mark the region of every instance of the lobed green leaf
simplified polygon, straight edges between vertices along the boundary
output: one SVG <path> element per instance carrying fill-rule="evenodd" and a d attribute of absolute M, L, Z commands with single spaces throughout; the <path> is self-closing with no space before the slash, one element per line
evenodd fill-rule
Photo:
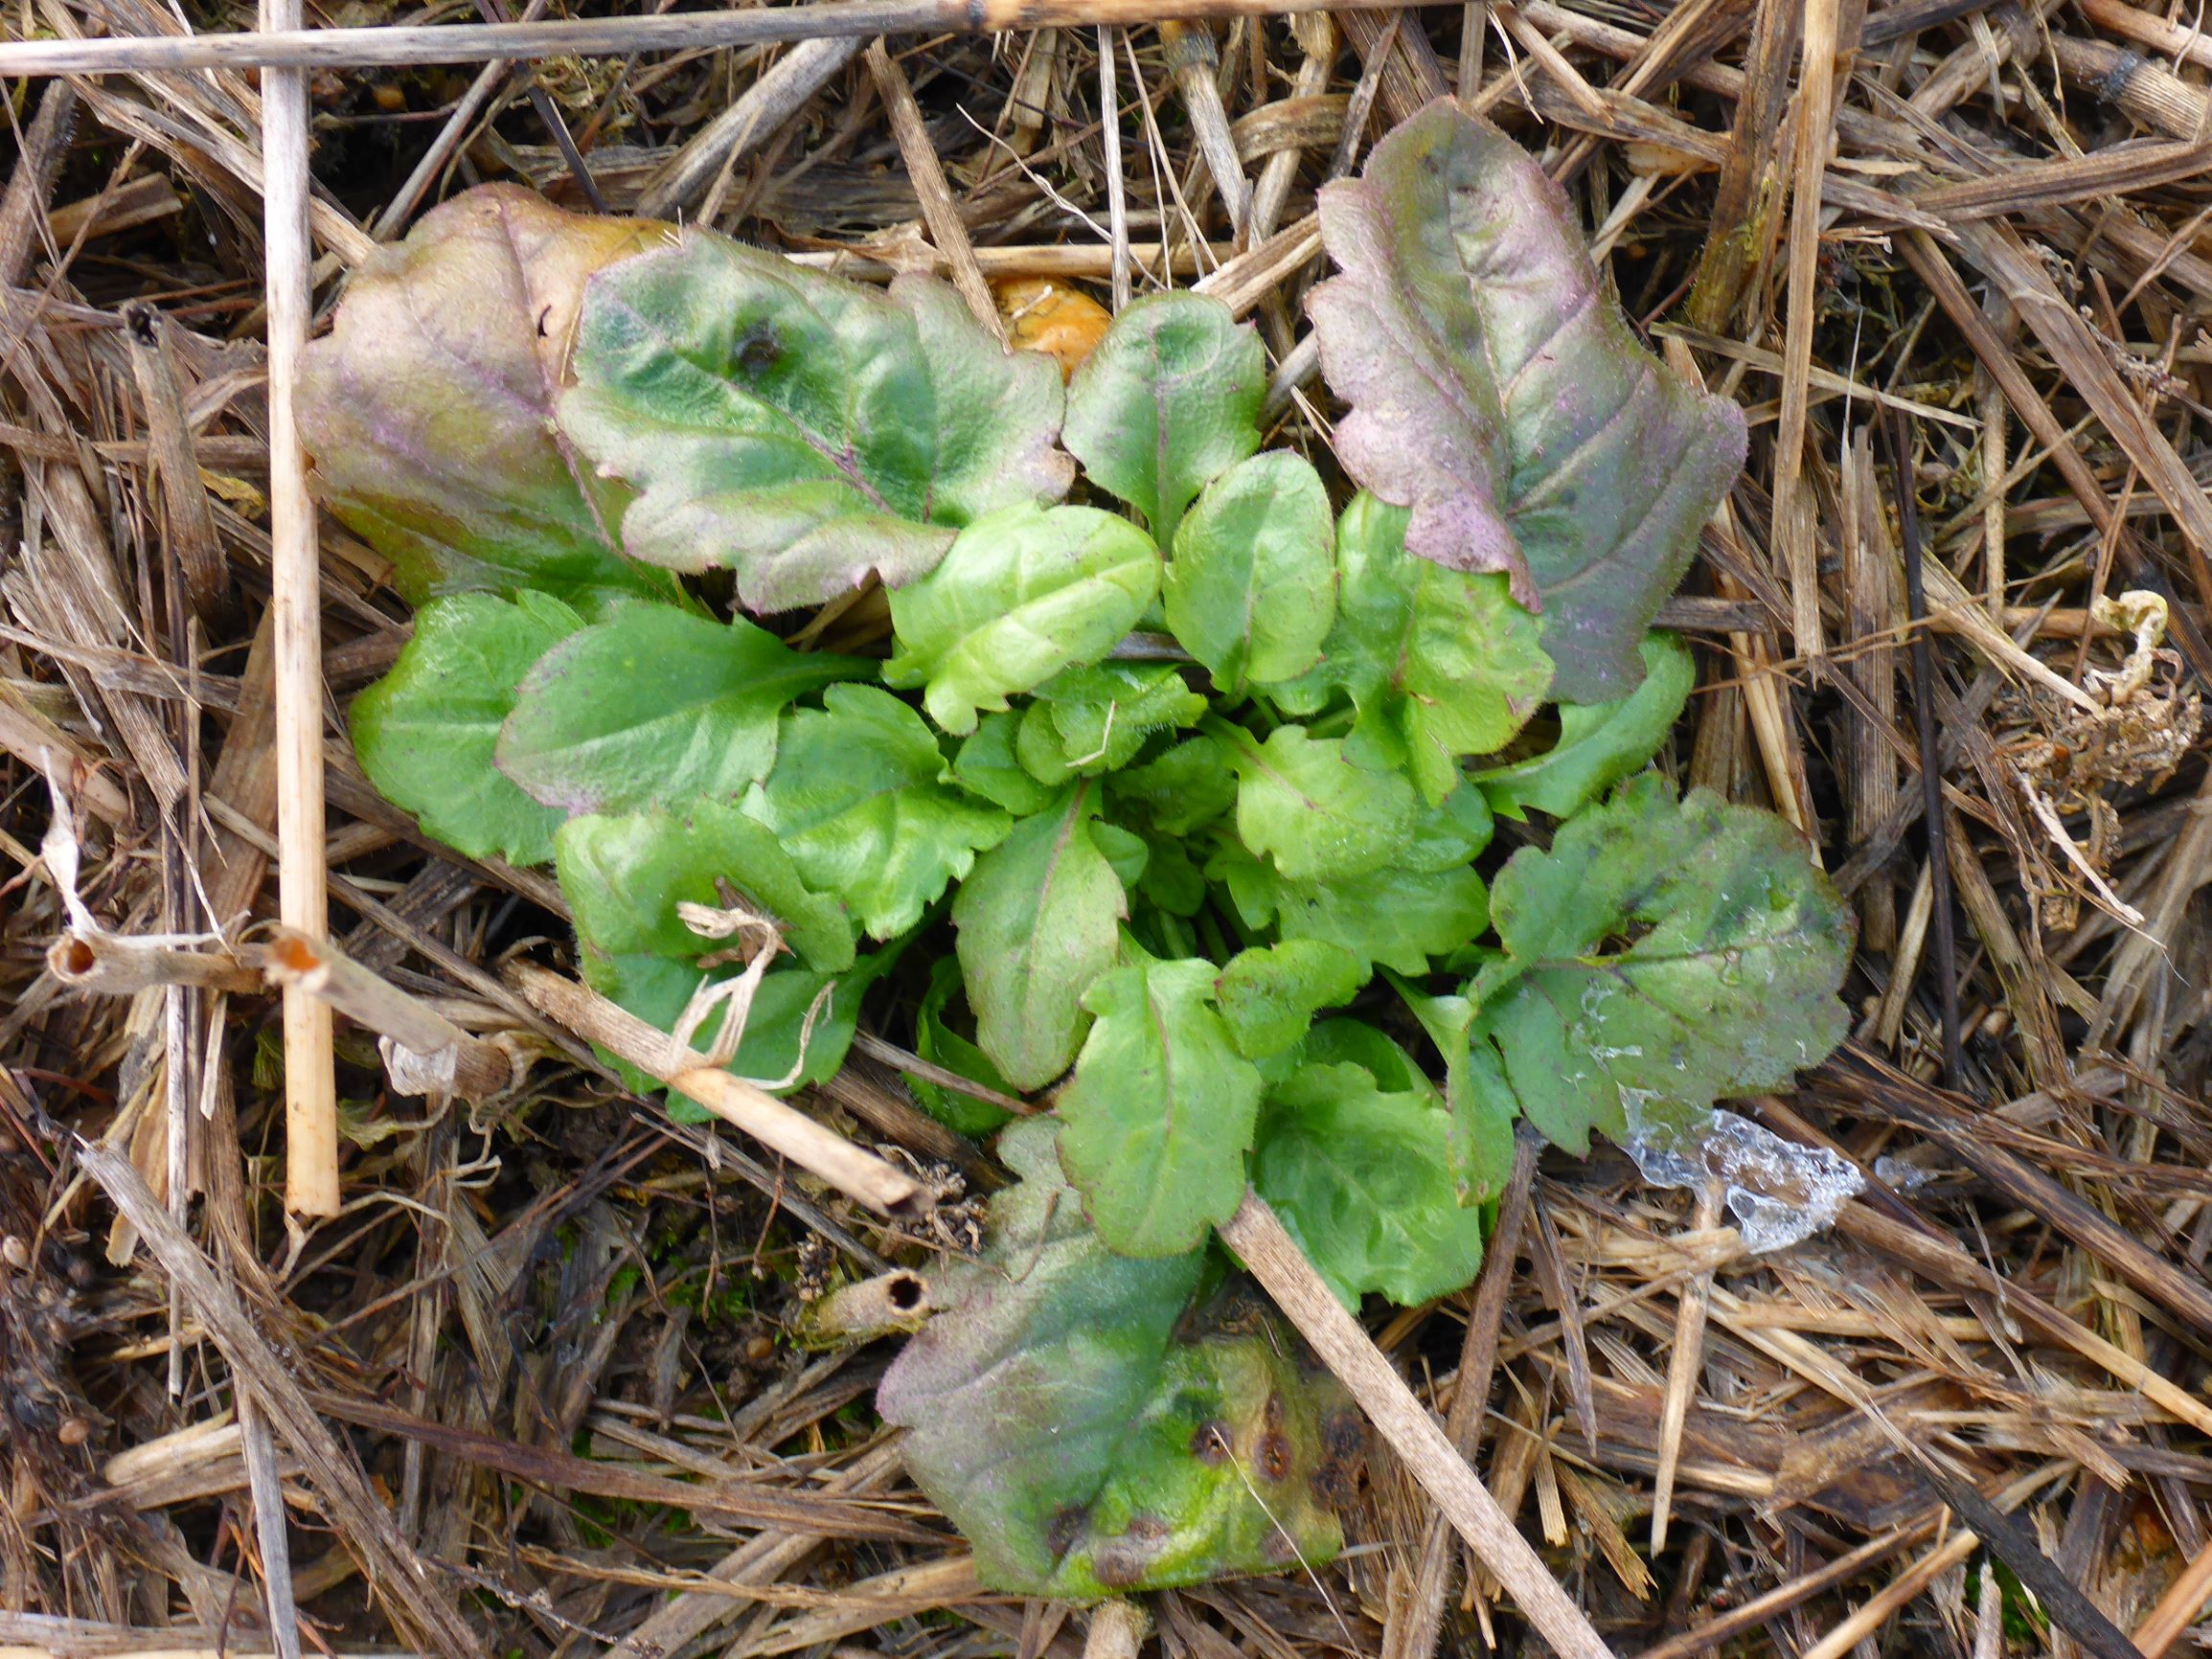
<path fill-rule="evenodd" d="M 1183 837 L 1225 815 L 1235 804 L 1237 795 L 1236 774 L 1229 767 L 1227 747 L 1213 737 L 1201 734 L 1183 739 L 1150 761 L 1110 774 L 1106 786 L 1110 797 L 1121 807 L 1139 812 L 1161 836 Z"/>
<path fill-rule="evenodd" d="M 1476 1006 L 1465 995 L 1427 995 L 1400 981 L 1400 993 L 1446 1062 L 1444 1103 L 1449 1115 L 1449 1164 L 1462 1205 L 1488 1202 L 1502 1196 L 1514 1164 L 1516 1113 L 1500 1072 L 1495 1049 L 1472 1040 Z"/>
<path fill-rule="evenodd" d="M 978 325 L 950 287 L 931 278 L 902 277 L 886 292 L 808 270 L 711 232 L 695 230 L 604 273 L 586 290 L 574 362 L 576 384 L 559 401 L 560 426 L 603 471 L 639 489 L 621 525 L 632 556 L 681 572 L 729 567 L 743 603 L 758 611 L 784 610 L 847 594 L 873 572 L 895 587 L 931 569 L 962 527 L 1000 507 L 1060 498 L 1073 478 L 1069 459 L 1053 446 L 1063 401 L 1059 375 L 1039 353 L 1010 352 Z"/>
<path fill-rule="evenodd" d="M 746 810 L 775 830 L 801 875 L 815 890 L 841 895 L 867 934 L 886 941 L 912 928 L 951 882 L 969 874 L 977 852 L 999 844 L 1013 825 L 1007 812 L 979 803 L 955 786 L 936 739 L 919 714 L 878 688 L 844 683 L 829 688 L 821 711 L 796 709 L 784 716 L 776 768 L 747 796 Z"/>
<path fill-rule="evenodd" d="M 1257 1060 L 1291 1050 L 1305 1037 L 1317 1011 L 1348 1002 L 1369 977 L 1370 967 L 1356 952 L 1332 942 L 1295 939 L 1239 952 L 1222 966 L 1215 986 L 1215 1001 L 1235 1048 L 1247 1058 Z"/>
<path fill-rule="evenodd" d="M 1017 758 L 1035 778 L 1055 785 L 1075 775 L 1097 776 L 1128 765 L 1154 733 L 1194 723 L 1208 706 L 1205 698 L 1189 688 L 1175 665 L 1109 662 L 1064 671 L 1037 688 L 1036 700 L 1022 716 L 1016 742 Z"/>
<path fill-rule="evenodd" d="M 495 749 L 499 768 L 537 801 L 572 813 L 614 810 L 690 798 L 733 799 L 768 772 L 775 759 L 779 715 L 787 702 L 837 680 L 868 672 L 864 661 L 792 650 L 772 635 L 741 620 L 725 625 L 663 605 L 630 605 L 565 639 L 540 658 L 521 683 Z"/>
<path fill-rule="evenodd" d="M 1398 864 L 1336 881 L 1293 881 L 1239 849 L 1219 851 L 1208 866 L 1220 874 L 1242 919 L 1252 928 L 1273 925 L 1281 939 L 1318 941 L 1341 946 L 1367 965 L 1380 965 L 1410 975 L 1427 972 L 1430 959 L 1457 950 L 1482 932 L 1490 915 L 1488 891 L 1480 875 L 1468 865 L 1422 872 Z"/>
<path fill-rule="evenodd" d="M 1402 773 L 1364 763 L 1342 739 L 1315 739 L 1302 726 L 1280 726 L 1263 742 L 1218 717 L 1208 722 L 1207 732 L 1220 739 L 1239 781 L 1235 822 L 1243 844 L 1256 855 L 1269 859 L 1288 881 L 1344 881 L 1383 868 L 1408 846 L 1422 807 L 1413 785 Z"/>
<path fill-rule="evenodd" d="M 1239 464 L 1210 484 L 1176 530 L 1163 588 L 1166 622 L 1183 647 L 1209 670 L 1219 692 L 1235 696 L 1250 680 L 1263 683 L 1293 679 L 1315 666 L 1334 620 L 1336 594 L 1334 520 L 1325 487 L 1311 464 L 1290 451 L 1268 451 Z"/>
<path fill-rule="evenodd" d="M 1093 983 L 1083 1003 L 1097 1018 L 1083 1048 L 1073 1079 L 1059 1097 L 1061 1161 L 1106 1246 L 1127 1256 L 1174 1256 L 1197 1248 L 1241 1203 L 1261 1083 L 1260 1071 L 1235 1050 L 1227 1027 L 1211 1003 L 1216 967 L 1205 960 L 1142 961 L 1110 970 Z"/>
<path fill-rule="evenodd" d="M 1013 1093 L 1015 1089 L 979 1047 L 956 1031 L 946 1017 L 946 1010 L 963 988 L 958 958 L 945 955 L 932 964 L 928 984 L 916 1010 L 915 1053 L 921 1058 L 999 1093 Z M 916 1073 L 902 1073 L 906 1085 L 925 1111 L 956 1132 L 975 1139 L 989 1136 L 1007 1125 L 1014 1115 L 1000 1106 Z"/>
<path fill-rule="evenodd" d="M 1112 966 L 1119 951 L 1119 923 L 1128 914 L 1124 886 L 1094 840 L 1101 790 L 1094 782 L 1065 787 L 1048 808 L 1017 822 L 1002 843 L 980 856 L 956 897 L 951 912 L 968 999 L 977 1017 L 977 1045 L 1017 1088 L 1038 1088 L 1060 1075 L 1073 1060 L 1091 1021 L 1081 1001 L 1097 977 Z"/>
<path fill-rule="evenodd" d="M 1581 1152 L 1592 1128 L 1623 1141 L 1641 1118 L 1702 1117 L 1715 1100 L 1790 1086 L 1797 1070 L 1820 1061 L 1848 1031 L 1847 1012 L 1836 996 L 1851 955 L 1852 934 L 1841 898 L 1810 861 L 1800 836 L 1775 814 L 1731 806 L 1700 789 L 1677 803 L 1666 780 L 1647 773 L 1562 825 L 1550 849 L 1522 848 L 1496 878 L 1492 912 L 1505 953 L 1476 975 L 1468 991 L 1474 1008 L 1471 1042 L 1494 1048 L 1498 1063 L 1470 1076 L 1509 1089 L 1518 1110 L 1558 1145 Z"/>
<path fill-rule="evenodd" d="M 1315 1065 L 1354 1065 L 1365 1071 L 1384 1092 L 1414 1095 L 1431 1106 L 1444 1104 L 1444 1097 L 1402 1044 L 1368 1022 L 1341 1015 L 1315 1022 L 1308 1034 L 1301 1054 L 1306 1062 Z"/>
<path fill-rule="evenodd" d="M 1064 441 L 1091 480 L 1137 509 L 1158 542 L 1172 545 L 1182 514 L 1203 487 L 1259 447 L 1258 419 L 1267 384 L 1265 352 L 1253 329 L 1239 325 L 1221 301 L 1186 291 L 1145 296 L 1124 309 L 1068 385 Z"/>
<path fill-rule="evenodd" d="M 1460 758 L 1494 752 L 1512 739 L 1540 704 L 1552 682 L 1552 664 L 1539 644 L 1539 625 L 1510 594 L 1504 578 L 1453 571 L 1406 552 L 1406 513 L 1362 492 L 1349 505 L 1339 521 L 1336 543 L 1338 596 L 1335 625 L 1323 645 L 1323 663 L 1293 684 L 1269 690 L 1278 704 L 1298 714 L 1317 714 L 1334 689 L 1347 693 L 1362 714 L 1363 735 L 1407 767 L 1430 801 L 1438 801 L 1458 782 Z"/>
<path fill-rule="evenodd" d="M 1360 1296 L 1375 1290 L 1408 1307 L 1457 1290 L 1474 1278 L 1483 1257 L 1484 1220 L 1481 1210 L 1461 1205 L 1447 1151 L 1450 1116 L 1416 1092 L 1383 1092 L 1369 1072 L 1356 1064 L 1308 1064 L 1269 1089 L 1262 1114 L 1252 1179 L 1338 1298 L 1357 1312 Z"/>
<path fill-rule="evenodd" d="M 1009 695 L 1034 690 L 1064 670 L 1100 661 L 1128 633 L 1156 598 L 1161 568 L 1158 551 L 1135 526 L 1094 509 L 1021 507 L 995 511 L 964 531 L 933 572 L 889 596 L 898 649 L 882 672 L 887 685 L 922 688 L 928 714 L 945 731 L 961 737 L 975 730 L 980 711 L 1006 709 Z"/>

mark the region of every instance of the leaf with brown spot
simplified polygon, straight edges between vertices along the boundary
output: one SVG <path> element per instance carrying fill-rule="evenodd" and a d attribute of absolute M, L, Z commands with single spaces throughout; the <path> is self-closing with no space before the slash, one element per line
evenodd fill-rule
<path fill-rule="evenodd" d="M 1328 1559 L 1342 1544 L 1339 1526 L 1320 1496 L 1340 1466 L 1348 1403 L 1331 1376 L 1301 1365 L 1296 1346 L 1266 1311 L 1231 1295 L 1194 1311 L 1188 1306 L 1205 1269 L 1202 1254 L 1144 1261 L 1114 1255 L 1095 1235 L 1059 1171 L 1053 1121 L 1036 1118 L 1012 1126 L 999 1141 L 1003 1160 L 1023 1179 L 992 1199 L 987 1259 L 946 1266 L 931 1285 L 938 1312 L 886 1373 L 877 1402 L 886 1420 L 909 1429 L 902 1450 L 910 1473 L 974 1546 L 979 1579 L 996 1590 L 1084 1600 Z"/>
<path fill-rule="evenodd" d="M 743 602 L 756 611 L 787 610 L 848 593 L 873 573 L 894 589 L 932 570 L 961 529 L 997 509 L 1057 501 L 1072 483 L 1073 462 L 1057 447 L 1064 393 L 1054 365 L 1033 352 L 1010 352 L 979 326 L 948 284 L 918 274 L 899 278 L 887 292 L 817 272 L 710 232 L 693 231 L 590 284 L 579 327 L 574 386 L 559 403 L 560 425 L 604 472 L 629 481 L 640 492 L 621 525 L 625 547 L 636 557 L 684 573 L 728 567 Z"/>

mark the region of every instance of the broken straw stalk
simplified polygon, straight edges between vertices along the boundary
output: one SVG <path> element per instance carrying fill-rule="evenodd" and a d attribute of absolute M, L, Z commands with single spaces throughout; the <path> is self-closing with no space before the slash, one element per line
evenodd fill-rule
<path fill-rule="evenodd" d="M 574 56 L 618 57 L 641 52 L 693 52 L 738 46 L 893 34 L 987 33 L 1282 13 L 1288 9 L 1279 0 L 843 0 L 837 4 L 530 23 L 375 27 L 328 31 L 280 28 L 258 33 L 0 42 L 0 77 L 121 73 L 126 71 L 221 68 L 352 69 Z M 1398 0 L 1334 0 L 1328 10 L 1389 10 Z"/>
<path fill-rule="evenodd" d="M 585 989 L 543 969 L 517 966 L 512 976 L 534 1007 L 679 1092 L 847 1194 L 886 1215 L 912 1216 L 926 1211 L 934 1200 L 924 1184 L 742 1079 L 706 1065 L 669 1067 L 666 1036 Z M 265 958 L 268 982 L 300 990 L 378 1034 L 395 1087 L 406 1093 L 445 1091 L 473 1102 L 492 1099 L 515 1085 L 515 1062 L 508 1048 L 467 1033 L 438 1011 L 344 956 L 333 944 L 282 928 Z M 197 961 L 180 970 L 179 962 L 194 953 L 168 952 L 161 965 L 176 979 L 201 984 Z M 57 953 L 76 944 L 72 935 L 57 943 Z M 206 958 L 228 968 L 228 959 Z"/>
<path fill-rule="evenodd" d="M 295 70 L 263 74 L 262 117 L 265 330 L 268 402 L 270 580 L 280 916 L 285 925 L 316 937 L 327 931 L 329 898 L 322 716 L 320 545 L 294 398 L 311 322 L 310 178 L 306 76 Z M 285 1208 L 291 1214 L 327 1218 L 341 1209 L 331 1016 L 328 1005 L 296 988 L 285 994 Z M 262 23 L 269 29 L 297 28 L 303 20 L 302 0 L 262 0 Z M 272 1601 L 272 1625 L 288 1627 L 280 1607 Z"/>
<path fill-rule="evenodd" d="M 705 1056 L 689 1054 L 690 1063 L 669 1063 L 670 1037 L 585 988 L 543 968 L 518 963 L 509 969 L 509 978 L 536 1009 L 741 1130 L 844 1193 L 882 1214 L 909 1217 L 926 1213 L 936 1203 L 932 1190 L 883 1159 L 862 1149 L 748 1081 L 708 1063 Z"/>
<path fill-rule="evenodd" d="M 1611 1651 L 1361 1326 L 1343 1307 L 1266 1201 L 1250 1191 L 1220 1235 L 1347 1389 L 1437 1506 L 1553 1648 L 1566 1659 L 1612 1659 Z"/>
<path fill-rule="evenodd" d="M 47 951 L 47 969 L 58 983 L 70 989 L 125 996 L 159 986 L 179 985 L 236 993 L 259 991 L 264 984 L 258 952 L 249 947 L 235 955 L 152 943 L 126 936 L 68 931 L 57 938 Z"/>
<path fill-rule="evenodd" d="M 331 943 L 285 927 L 268 952 L 266 972 L 271 983 L 310 995 L 379 1035 L 395 1087 L 406 1093 L 445 1092 L 475 1102 L 492 1098 L 513 1087 L 516 1068 L 507 1050 L 468 1033 L 444 1015 L 345 956 Z"/>

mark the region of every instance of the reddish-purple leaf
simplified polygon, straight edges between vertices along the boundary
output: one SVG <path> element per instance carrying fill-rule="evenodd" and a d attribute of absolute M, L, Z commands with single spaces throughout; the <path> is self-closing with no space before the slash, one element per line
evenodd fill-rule
<path fill-rule="evenodd" d="M 616 530 L 629 494 L 573 461 L 553 429 L 552 414 L 585 279 L 599 267 L 661 241 L 669 228 L 650 221 L 573 216 L 513 185 L 476 189 L 428 214 L 400 246 L 379 251 L 355 273 L 331 335 L 308 348 L 296 407 L 318 491 L 337 516 L 395 561 L 399 588 L 417 603 L 447 592 L 537 588 L 589 610 L 608 592 L 671 596 L 673 583 L 623 557 Z"/>
<path fill-rule="evenodd" d="M 1584 703 L 1623 695 L 1642 678 L 1636 642 L 1694 555 L 1699 529 L 1741 467 L 1745 443 L 1742 415 L 1726 400 L 1696 392 L 1644 350 L 1600 284 L 1566 200 L 1517 143 L 1445 100 L 1432 104 L 1379 143 L 1361 177 L 1327 186 L 1320 202 L 1322 236 L 1342 274 L 1317 287 L 1309 302 L 1329 383 L 1352 409 L 1335 429 L 1335 449 L 1354 477 L 1384 501 L 1412 509 L 1406 547 L 1451 569 L 1509 572 L 1516 598 L 1545 615 L 1544 648 L 1558 664 L 1557 694 Z"/>

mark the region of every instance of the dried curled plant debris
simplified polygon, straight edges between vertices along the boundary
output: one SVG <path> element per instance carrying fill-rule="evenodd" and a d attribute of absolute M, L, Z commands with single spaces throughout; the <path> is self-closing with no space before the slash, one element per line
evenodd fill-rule
<path fill-rule="evenodd" d="M 1998 749 L 2031 815 L 2041 824 L 2078 880 L 2043 864 L 2038 913 L 2043 925 L 2062 930 L 2075 926 L 2085 885 L 2108 911 L 2133 926 L 2142 920 L 2109 885 L 2109 862 L 2118 841 L 2120 819 L 2111 798 L 2116 792 L 2162 784 L 2185 759 L 2202 727 L 2201 689 L 2186 678 L 2180 653 L 2163 646 L 2168 619 L 2166 599 L 2155 593 L 2132 589 L 2113 599 L 2098 596 L 2091 613 L 2094 623 L 2121 636 L 2098 641 L 2080 683 L 2102 712 L 2093 714 L 2030 682 L 2008 688 L 1997 708 L 2007 735 Z M 2085 815 L 2088 820 L 2086 839 L 2076 839 L 2063 820 Z"/>

